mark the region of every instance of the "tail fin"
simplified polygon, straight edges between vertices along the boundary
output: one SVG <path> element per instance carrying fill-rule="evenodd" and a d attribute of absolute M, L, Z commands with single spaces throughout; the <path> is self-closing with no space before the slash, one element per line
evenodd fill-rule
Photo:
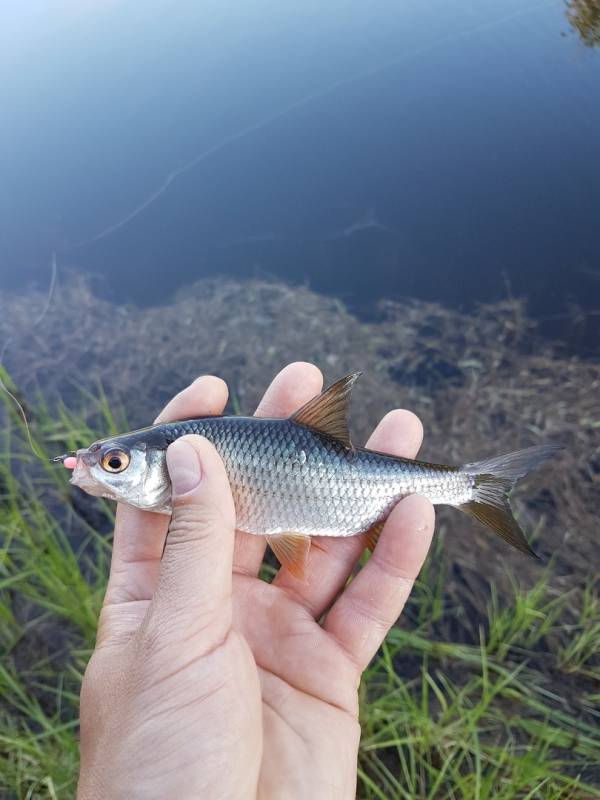
<path fill-rule="evenodd" d="M 512 513 L 509 502 L 509 495 L 515 483 L 542 462 L 550 458 L 562 449 L 561 445 L 547 444 L 526 449 L 462 466 L 460 471 L 474 477 L 475 481 L 472 500 L 458 507 L 463 511 L 473 516 L 490 528 L 515 548 L 535 558 L 539 558 L 527 541 L 524 534 Z"/>

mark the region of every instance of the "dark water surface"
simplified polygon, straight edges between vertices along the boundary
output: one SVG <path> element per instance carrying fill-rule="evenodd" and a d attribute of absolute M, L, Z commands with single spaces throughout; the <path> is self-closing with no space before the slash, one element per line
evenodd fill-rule
<path fill-rule="evenodd" d="M 78 3 L 62 1 L 49 12 L 43 2 L 0 14 L 0 278 L 3 289 L 47 279 L 51 251 L 55 250 L 59 264 L 94 273 L 105 296 L 144 305 L 160 302 L 187 283 L 209 275 L 274 275 L 339 297 L 364 316 L 379 298 L 415 296 L 465 308 L 512 293 L 528 297 L 530 311 L 556 335 L 568 334 L 561 321 L 576 305 L 590 312 L 600 306 L 600 51 L 586 44 L 569 21 L 564 2 L 446 2 L 302 3 L 301 8 L 273 3 Z M 593 314 L 576 345 L 585 353 L 596 341 Z"/>

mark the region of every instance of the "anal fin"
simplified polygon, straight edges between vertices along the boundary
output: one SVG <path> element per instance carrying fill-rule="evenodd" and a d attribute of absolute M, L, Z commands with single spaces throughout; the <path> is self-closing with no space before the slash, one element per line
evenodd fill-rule
<path fill-rule="evenodd" d="M 367 531 L 362 534 L 363 539 L 365 543 L 365 547 L 371 552 L 375 549 L 377 542 L 385 524 L 385 520 L 380 520 L 372 525 Z"/>
<path fill-rule="evenodd" d="M 304 580 L 305 569 L 311 545 L 311 540 L 310 536 L 294 533 L 292 532 L 283 534 L 266 536 L 267 541 L 282 566 L 286 568 L 293 576 L 300 580 Z"/>

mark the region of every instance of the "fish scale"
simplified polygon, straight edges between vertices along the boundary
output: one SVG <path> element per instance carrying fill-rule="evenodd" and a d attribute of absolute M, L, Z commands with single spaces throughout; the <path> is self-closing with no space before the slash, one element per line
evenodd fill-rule
<path fill-rule="evenodd" d="M 385 517 L 396 503 L 408 495 L 418 493 L 437 503 L 458 504 L 472 500 L 473 478 L 453 468 L 394 457 L 360 448 L 349 449 L 334 439 L 286 419 L 263 419 L 251 417 L 210 417 L 161 425 L 165 447 L 185 434 L 203 435 L 214 445 L 224 462 L 234 497 L 238 528 L 248 533 L 271 535 L 287 532 L 327 536 L 350 536 L 363 532 Z M 135 445 L 134 434 L 127 444 Z"/>

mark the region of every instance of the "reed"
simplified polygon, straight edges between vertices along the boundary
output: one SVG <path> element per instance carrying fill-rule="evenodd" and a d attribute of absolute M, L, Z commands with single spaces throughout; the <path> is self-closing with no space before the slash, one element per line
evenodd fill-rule
<path fill-rule="evenodd" d="M 563 592 L 552 583 L 552 562 L 529 584 L 508 573 L 502 593 L 492 584 L 482 605 L 480 586 L 473 593 L 465 583 L 460 596 L 446 591 L 448 565 L 444 558 L 445 522 L 404 614 L 365 673 L 360 690 L 361 741 L 358 798 L 455 800 L 533 798 L 552 800 L 600 797 L 598 694 L 600 675 L 600 601 L 592 579 Z M 107 576 L 113 511 L 109 503 L 70 492 L 66 472 L 37 460 L 28 447 L 23 425 L 7 400 L 4 426 L 0 435 L 0 797 L 23 799 L 73 797 L 78 765 L 78 692 L 83 671 L 94 643 L 95 627 Z M 101 392 L 84 398 L 80 414 L 63 406 L 52 415 L 41 400 L 36 404 L 32 434 L 38 447 L 49 456 L 90 442 L 95 436 L 89 421 L 94 420 L 103 434 L 122 426 L 124 419 L 115 420 Z"/>

